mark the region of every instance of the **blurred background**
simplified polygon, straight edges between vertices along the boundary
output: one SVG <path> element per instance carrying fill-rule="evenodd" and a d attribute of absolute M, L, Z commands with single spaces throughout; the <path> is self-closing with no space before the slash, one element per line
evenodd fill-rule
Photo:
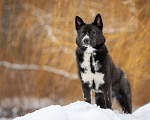
<path fill-rule="evenodd" d="M 0 118 L 13 118 L 17 116 L 24 115 L 27 113 L 46 106 L 58 104 L 65 105 L 79 100 L 83 100 L 80 81 L 77 74 L 76 60 L 75 55 L 76 46 L 75 42 L 76 36 L 75 23 L 75 16 L 79 16 L 87 23 L 91 23 L 99 12 L 102 16 L 104 27 L 103 33 L 106 38 L 106 44 L 110 54 L 112 57 L 115 64 L 124 70 L 131 84 L 132 91 L 133 111 L 134 111 L 139 107 L 150 102 L 150 26 L 150 0 L 79 0 L 4 0 L 0 0 Z M 118 110 L 118 105 L 114 102 L 114 108 Z"/>

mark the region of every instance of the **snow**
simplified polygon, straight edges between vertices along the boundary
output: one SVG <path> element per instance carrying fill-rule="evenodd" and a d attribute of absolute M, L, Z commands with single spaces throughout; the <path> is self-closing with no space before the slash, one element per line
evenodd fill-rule
<path fill-rule="evenodd" d="M 55 105 L 53 105 L 49 107 L 43 108 L 32 113 L 28 114 L 23 117 L 17 118 L 13 120 L 68 120 L 68 117 L 66 113 L 61 106 L 57 105 L 53 106 Z"/>
<path fill-rule="evenodd" d="M 78 101 L 65 106 L 56 105 L 52 105 L 48 107 L 43 108 L 32 113 L 30 113 L 24 116 L 15 118 L 14 120 L 150 120 L 150 103 L 142 107 L 137 110 L 132 114 L 122 114 L 115 110 L 113 111 L 109 109 L 102 109 L 96 105 L 95 104 L 93 105 L 82 101 Z"/>
<path fill-rule="evenodd" d="M 150 103 L 140 108 L 133 113 L 134 116 L 138 116 L 136 117 L 143 119 L 141 118 L 146 118 L 143 120 L 150 120 Z M 142 114 L 141 115 L 141 113 L 142 113 Z"/>

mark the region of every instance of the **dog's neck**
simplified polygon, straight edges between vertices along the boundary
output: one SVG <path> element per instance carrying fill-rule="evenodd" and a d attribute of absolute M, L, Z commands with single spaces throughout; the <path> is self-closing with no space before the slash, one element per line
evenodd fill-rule
<path fill-rule="evenodd" d="M 99 48 L 100 49 L 94 49 L 96 50 L 92 52 L 88 51 L 87 53 L 86 49 L 81 49 L 83 48 L 78 47 L 76 53 L 77 51 L 78 56 L 77 54 L 78 58 L 80 54 L 82 57 L 83 55 L 88 54 L 90 54 L 94 57 L 98 56 L 96 57 L 98 57 L 100 61 L 105 61 L 106 60 L 108 55 L 108 51 L 105 45 L 104 43 L 104 45 Z"/>
<path fill-rule="evenodd" d="M 98 50 L 103 48 L 105 46 L 105 42 L 101 44 L 95 46 L 94 48 Z"/>
<path fill-rule="evenodd" d="M 99 56 L 103 56 L 103 58 L 105 58 L 108 52 L 107 47 L 106 48 L 105 44 L 104 44 L 100 46 L 95 47 L 97 48 L 88 47 L 90 48 L 83 47 L 79 47 L 77 48 L 77 52 L 83 54 L 84 53 L 88 53 L 86 54 L 90 53 L 88 54 L 94 54 L 95 53 L 101 55 Z"/>

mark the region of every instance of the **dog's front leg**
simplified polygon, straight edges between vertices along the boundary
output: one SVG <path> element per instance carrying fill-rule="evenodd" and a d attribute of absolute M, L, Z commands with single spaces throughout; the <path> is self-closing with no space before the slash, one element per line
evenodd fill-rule
<path fill-rule="evenodd" d="M 112 95 L 111 91 L 112 93 L 111 87 L 107 87 L 106 89 L 105 87 L 104 94 L 104 98 L 107 108 L 113 109 L 112 106 Z"/>
<path fill-rule="evenodd" d="M 88 84 L 82 83 L 82 88 L 84 100 L 86 102 L 91 103 L 91 89 Z"/>

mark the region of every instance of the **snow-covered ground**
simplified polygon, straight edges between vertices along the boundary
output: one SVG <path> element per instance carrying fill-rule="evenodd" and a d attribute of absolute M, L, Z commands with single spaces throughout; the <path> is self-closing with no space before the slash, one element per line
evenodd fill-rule
<path fill-rule="evenodd" d="M 43 108 L 32 113 L 30 113 L 24 116 L 15 118 L 14 120 L 150 120 L 150 103 L 140 108 L 133 113 L 131 114 L 122 114 L 115 110 L 113 111 L 109 109 L 102 109 L 95 105 L 95 104 L 93 105 L 82 101 L 78 101 L 65 106 L 56 105 L 52 105 L 48 107 Z"/>

